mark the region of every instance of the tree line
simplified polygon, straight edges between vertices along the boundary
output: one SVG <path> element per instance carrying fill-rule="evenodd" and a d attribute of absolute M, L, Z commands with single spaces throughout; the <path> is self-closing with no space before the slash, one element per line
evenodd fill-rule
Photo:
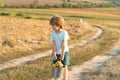
<path fill-rule="evenodd" d="M 99 4 L 101 3 L 97 4 L 99 3 L 91 3 L 87 2 L 87 3 L 78 2 L 76 5 L 69 2 L 70 1 L 72 0 L 64 0 L 64 2 L 63 3 L 58 5 L 56 4 L 57 5 L 52 5 L 52 6 L 48 4 L 44 5 L 39 5 L 37 4 L 37 0 L 35 0 L 32 4 L 26 5 L 4 5 L 3 1 L 1 0 L 0 1 L 0 7 L 7 8 L 95 8 L 108 7 L 120 7 L 120 2 L 116 2 L 104 3 Z"/>

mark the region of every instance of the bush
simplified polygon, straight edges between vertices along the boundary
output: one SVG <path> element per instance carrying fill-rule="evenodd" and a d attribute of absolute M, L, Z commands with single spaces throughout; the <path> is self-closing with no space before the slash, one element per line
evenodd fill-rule
<path fill-rule="evenodd" d="M 60 5 L 54 5 L 53 8 L 60 8 Z"/>
<path fill-rule="evenodd" d="M 10 16 L 10 13 L 5 12 L 1 12 L 1 14 L 0 15 L 5 16 Z"/>
<path fill-rule="evenodd" d="M 19 9 L 20 8 L 29 8 L 31 6 L 29 5 L 20 5 Z"/>
<path fill-rule="evenodd" d="M 10 36 L 4 36 L 2 39 L 2 46 L 4 46 L 15 47 L 15 46 L 17 43 L 16 37 L 12 35 L 8 35 Z"/>
<path fill-rule="evenodd" d="M 29 19 L 33 18 L 30 16 L 25 16 L 24 18 Z"/>
<path fill-rule="evenodd" d="M 64 4 L 63 2 L 62 6 L 61 4 L 62 8 L 72 8 L 72 4 L 70 3 L 65 2 Z"/>
<path fill-rule="evenodd" d="M 47 4 L 42 7 L 46 8 L 50 8 L 53 7 Z"/>
<path fill-rule="evenodd" d="M 31 8 L 37 8 L 37 5 L 36 4 L 32 4 L 28 7 Z"/>
<path fill-rule="evenodd" d="M 22 13 L 18 13 L 14 16 L 21 16 L 22 18 L 23 14 Z"/>

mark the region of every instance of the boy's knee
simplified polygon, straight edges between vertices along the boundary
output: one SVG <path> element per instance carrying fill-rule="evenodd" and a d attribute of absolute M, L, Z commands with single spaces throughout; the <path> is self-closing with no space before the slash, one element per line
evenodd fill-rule
<path fill-rule="evenodd" d="M 64 66 L 64 69 L 67 69 L 68 67 L 69 66 Z"/>

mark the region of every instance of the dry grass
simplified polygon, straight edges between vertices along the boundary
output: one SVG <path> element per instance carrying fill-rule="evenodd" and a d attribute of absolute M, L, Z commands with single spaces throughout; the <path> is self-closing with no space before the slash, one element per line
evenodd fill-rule
<path fill-rule="evenodd" d="M 1 72 L 0 77 L 1 75 L 0 79 L 5 80 L 17 80 L 15 79 L 19 80 L 23 79 L 21 80 L 50 80 L 51 75 L 50 70 L 51 70 L 50 67 L 51 58 L 49 57 L 45 57 L 47 58 L 43 58 L 39 59 L 36 61 L 29 62 L 29 63 L 19 67 L 8 69 L 4 71 Z M 74 65 L 82 64 L 85 60 L 86 61 L 99 54 L 99 55 L 106 54 L 106 51 L 110 50 L 114 44 L 118 39 L 118 37 L 120 37 L 119 33 L 118 33 L 115 31 L 108 28 L 102 27 L 102 30 L 103 28 L 105 32 L 101 39 L 96 42 L 95 42 L 92 44 L 90 44 L 84 47 L 78 47 L 74 49 L 72 49 L 70 50 L 71 56 L 71 66 Z M 109 39 L 109 43 L 108 41 Z M 97 73 L 96 71 L 95 73 Z M 110 36 L 112 37 L 109 37 Z"/>
<path fill-rule="evenodd" d="M 48 46 L 48 43 L 51 44 L 49 43 L 51 42 L 46 43 L 46 40 L 50 39 L 49 38 L 50 33 L 51 29 L 49 28 L 51 28 L 48 23 L 48 21 L 40 20 L 31 20 L 19 18 L 5 17 L 0 17 L 1 21 L 0 23 L 1 25 L 1 31 L 2 31 L 0 35 L 1 43 L 1 47 L 12 49 L 12 48 L 16 48 L 16 50 L 22 50 L 24 51 L 25 49 L 29 50 L 29 49 L 31 50 L 36 48 L 37 45 L 39 49 L 41 47 L 42 47 L 47 44 Z M 9 53 L 11 53 L 10 51 Z"/>
<path fill-rule="evenodd" d="M 0 26 L 0 44 L 0 62 L 3 62 L 12 59 L 20 57 L 25 56 L 32 54 L 39 53 L 47 50 L 51 48 L 52 47 L 47 45 L 51 45 L 50 37 L 50 33 L 52 30 L 48 20 L 43 20 L 25 19 L 21 18 L 17 17 L 18 18 L 8 17 L 0 16 L 0 21 L 1 19 Z M 70 38 L 69 44 L 72 44 L 82 40 L 82 38 L 91 37 L 96 31 L 96 29 L 91 29 L 93 28 L 88 25 L 90 24 L 86 25 L 86 23 L 82 23 L 73 21 L 69 21 L 64 24 L 65 28 L 68 32 L 70 36 L 71 40 Z"/>
<path fill-rule="evenodd" d="M 51 59 L 49 58 L 41 58 L 43 59 L 39 59 L 38 62 L 31 63 L 31 62 L 27 65 L 22 66 L 24 67 L 17 67 L 12 70 L 12 68 L 10 72 L 5 71 L 5 74 L 4 72 L 3 75 L 1 71 L 0 78 L 2 80 L 51 80 L 49 79 L 50 75 L 50 66 L 49 68 L 50 64 L 51 63 L 49 63 Z M 14 76 L 13 74 L 14 72 Z"/>

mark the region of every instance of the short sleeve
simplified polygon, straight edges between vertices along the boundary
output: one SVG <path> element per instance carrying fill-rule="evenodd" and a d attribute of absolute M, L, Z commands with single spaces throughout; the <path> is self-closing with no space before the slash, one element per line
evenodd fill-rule
<path fill-rule="evenodd" d="M 50 36 L 50 38 L 53 42 L 54 38 L 53 31 Z"/>
<path fill-rule="evenodd" d="M 64 34 L 63 40 L 68 40 L 69 38 L 68 32 L 66 30 Z"/>

